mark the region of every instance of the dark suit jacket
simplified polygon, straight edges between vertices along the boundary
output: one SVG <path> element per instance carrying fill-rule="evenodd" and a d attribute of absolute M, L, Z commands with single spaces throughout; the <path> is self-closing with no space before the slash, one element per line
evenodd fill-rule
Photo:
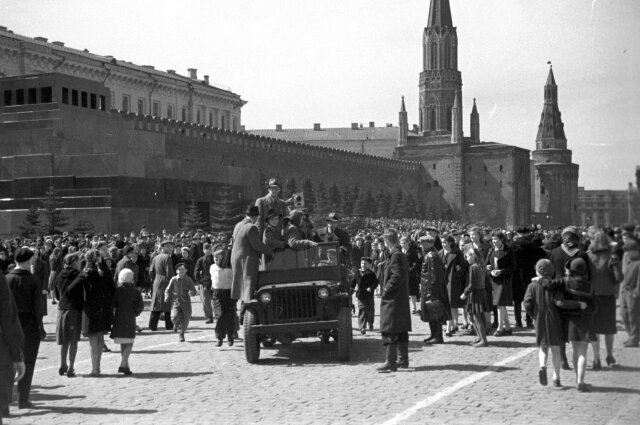
<path fill-rule="evenodd" d="M 385 265 L 383 276 L 382 287 L 382 294 L 380 310 L 380 319 L 381 333 L 394 334 L 411 331 L 411 316 L 409 302 L 408 279 L 408 264 L 406 256 L 402 253 L 399 247 L 395 247 L 389 255 Z"/>
<path fill-rule="evenodd" d="M 233 273 L 233 279 L 231 291 L 231 299 L 246 301 L 250 300 L 257 286 L 258 273 L 261 255 L 272 255 L 273 250 L 263 243 L 256 225 L 252 223 L 251 219 L 247 217 L 235 226 L 233 234 L 233 245 L 231 255 L 231 265 Z"/>

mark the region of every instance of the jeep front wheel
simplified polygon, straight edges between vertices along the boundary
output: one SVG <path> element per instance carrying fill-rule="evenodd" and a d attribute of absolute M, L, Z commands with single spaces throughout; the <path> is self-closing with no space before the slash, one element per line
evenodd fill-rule
<path fill-rule="evenodd" d="M 252 335 L 251 331 L 251 327 L 257 324 L 256 315 L 251 311 L 246 309 L 243 322 L 244 338 L 244 347 L 246 359 L 249 363 L 255 363 L 259 359 L 260 351 L 260 340 L 261 338 L 257 335 Z"/>
<path fill-rule="evenodd" d="M 351 344 L 352 340 L 352 331 L 351 312 L 349 307 L 342 307 L 338 313 L 338 329 L 337 338 L 338 358 L 342 361 L 348 361 L 350 357 Z"/>

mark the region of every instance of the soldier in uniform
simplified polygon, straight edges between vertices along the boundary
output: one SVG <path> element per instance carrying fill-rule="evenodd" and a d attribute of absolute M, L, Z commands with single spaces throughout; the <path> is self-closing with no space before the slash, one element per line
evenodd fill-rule
<path fill-rule="evenodd" d="M 281 191 L 281 186 L 280 181 L 276 178 L 270 178 L 268 184 L 268 194 L 256 200 L 255 204 L 258 208 L 259 213 L 259 217 L 256 224 L 259 231 L 260 238 L 261 240 L 266 227 L 266 221 L 269 210 L 273 210 L 273 212 L 281 218 L 285 216 L 287 212 L 287 201 L 280 199 L 279 195 Z M 282 229 L 282 223 L 280 223 L 278 229 L 281 233 Z"/>

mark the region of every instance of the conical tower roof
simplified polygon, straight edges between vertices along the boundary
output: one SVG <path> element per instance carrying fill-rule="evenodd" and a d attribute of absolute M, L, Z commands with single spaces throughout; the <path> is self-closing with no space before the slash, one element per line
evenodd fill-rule
<path fill-rule="evenodd" d="M 450 7 L 449 0 L 431 0 L 430 8 L 429 13 L 428 23 L 427 27 L 453 27 L 452 21 L 452 17 Z"/>

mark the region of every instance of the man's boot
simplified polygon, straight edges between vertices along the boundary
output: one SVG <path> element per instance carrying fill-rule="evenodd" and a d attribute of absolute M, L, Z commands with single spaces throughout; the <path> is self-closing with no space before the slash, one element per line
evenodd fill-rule
<path fill-rule="evenodd" d="M 397 348 L 398 342 L 392 343 L 387 344 L 386 349 L 386 359 L 384 365 L 378 368 L 377 367 L 377 371 L 381 373 L 386 373 L 393 372 L 397 371 Z"/>
<path fill-rule="evenodd" d="M 405 369 L 409 368 L 409 359 L 408 352 L 409 342 L 407 341 L 405 342 L 399 342 L 398 344 L 399 356 L 399 362 L 398 367 L 401 368 Z"/>

